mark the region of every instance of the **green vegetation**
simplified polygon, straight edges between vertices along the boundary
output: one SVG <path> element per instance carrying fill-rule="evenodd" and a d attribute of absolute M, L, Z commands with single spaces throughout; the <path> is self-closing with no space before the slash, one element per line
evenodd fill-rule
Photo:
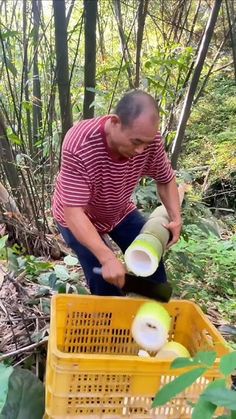
<path fill-rule="evenodd" d="M 231 78 L 223 75 L 219 75 L 213 77 L 207 87 L 205 94 L 198 101 L 191 115 L 186 135 L 181 163 L 181 168 L 191 168 L 204 165 L 209 166 L 210 170 L 210 180 L 213 181 L 214 179 L 228 177 L 236 171 L 236 86 L 235 81 Z"/>
<path fill-rule="evenodd" d="M 51 199 L 59 163 L 60 150 L 64 134 L 74 121 L 90 115 L 101 115 L 112 111 L 117 99 L 128 89 L 141 88 L 153 94 L 160 108 L 161 128 L 170 158 L 173 157 L 173 146 L 190 86 L 195 92 L 187 126 L 182 135 L 178 159 L 177 179 L 190 185 L 183 204 L 183 228 L 181 240 L 165 254 L 165 261 L 176 298 L 190 299 L 198 303 L 216 325 L 225 324 L 233 331 L 228 337 L 231 345 L 235 348 L 236 296 L 236 86 L 236 57 L 235 6 L 233 0 L 176 0 L 133 0 L 128 1 L 108 0 L 46 1 L 36 0 L 0 1 L 1 26 L 0 31 L 0 251 L 0 333 L 5 338 L 0 343 L 1 351 L 9 353 L 25 346 L 43 342 L 48 330 L 51 297 L 53 293 L 88 293 L 78 261 L 71 255 L 64 258 L 65 252 L 58 244 L 58 239 L 51 215 Z M 43 387 L 40 381 L 28 371 L 0 365 L 1 376 L 0 391 L 0 419 L 16 417 L 30 419 L 37 413 L 39 418 L 43 410 Z M 235 401 L 224 380 L 204 392 L 195 408 L 201 417 L 208 418 L 218 403 L 232 409 L 231 419 L 235 418 Z M 29 369 L 42 380 L 45 372 L 45 352 L 41 346 L 38 352 L 22 352 L 7 359 L 8 364 Z M 148 214 L 158 205 L 155 181 L 144 178 L 136 189 L 135 197 L 138 207 Z M 215 23 L 211 24 L 212 35 L 198 80 L 192 83 L 196 63 L 213 6 L 221 6 Z M 195 370 L 179 380 L 183 389 L 207 368 L 213 354 L 198 359 Z M 168 400 L 181 389 L 176 382 L 155 399 L 155 403 Z M 231 373 L 230 362 L 235 362 L 235 355 L 221 360 L 220 371 L 225 377 Z M 85 26 L 95 32 L 94 23 L 98 24 L 95 40 L 85 34 Z M 93 51 L 93 58 L 85 60 L 85 51 Z M 25 412 L 24 404 L 27 397 L 32 401 Z"/>
<path fill-rule="evenodd" d="M 193 406 L 192 419 L 198 419 L 202 417 L 206 419 L 214 417 L 228 419 L 235 419 L 236 405 L 235 391 L 229 388 L 229 375 L 235 371 L 236 365 L 236 352 L 231 353 L 223 356 L 220 361 L 219 372 L 222 377 L 210 382 L 202 393 L 197 401 Z M 174 397 L 188 388 L 192 384 L 196 382 L 198 378 L 207 372 L 213 365 L 216 359 L 216 352 L 212 351 L 213 352 L 200 352 L 196 354 L 194 358 L 179 358 L 173 361 L 171 366 L 173 370 L 181 368 L 188 367 L 189 371 L 181 374 L 171 382 L 166 385 L 157 393 L 153 403 L 153 407 L 165 405 L 168 402 Z M 224 415 L 214 416 L 218 407 L 224 408 Z"/>

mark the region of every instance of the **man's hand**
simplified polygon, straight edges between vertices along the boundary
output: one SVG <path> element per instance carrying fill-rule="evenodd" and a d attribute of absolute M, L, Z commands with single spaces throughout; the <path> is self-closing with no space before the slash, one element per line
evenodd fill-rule
<path fill-rule="evenodd" d="M 118 287 L 118 288 L 122 288 L 124 286 L 125 282 L 125 273 L 126 273 L 124 264 L 122 263 L 121 263 L 115 256 L 108 259 L 103 263 L 102 268 L 102 275 L 105 280 L 110 283 Z"/>
<path fill-rule="evenodd" d="M 167 245 L 167 249 L 168 249 L 178 241 L 179 239 L 182 227 L 182 221 L 171 221 L 170 223 L 166 224 L 164 224 L 164 227 L 168 229 L 170 231 L 171 235 L 171 239 L 168 243 Z"/>

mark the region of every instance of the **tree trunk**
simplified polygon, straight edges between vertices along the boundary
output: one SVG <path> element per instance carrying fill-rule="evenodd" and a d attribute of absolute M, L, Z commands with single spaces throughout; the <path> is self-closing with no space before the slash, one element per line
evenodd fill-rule
<path fill-rule="evenodd" d="M 23 85 L 22 87 L 24 91 L 25 99 L 26 103 L 30 103 L 29 94 L 29 90 L 28 67 L 28 45 L 29 39 L 27 35 L 27 4 L 26 0 L 23 0 L 23 44 L 24 54 L 22 74 L 22 81 Z M 26 109 L 27 131 L 28 135 L 28 139 L 30 155 L 32 156 L 33 154 L 32 131 L 32 123 L 31 118 L 30 111 L 27 107 Z M 22 120 L 22 101 L 23 97 L 20 101 L 20 114 L 19 121 L 23 121 Z M 21 122 L 19 127 L 23 128 L 21 126 Z"/>
<path fill-rule="evenodd" d="M 75 0 L 71 0 L 71 2 L 66 18 L 66 23 L 67 27 L 68 27 L 71 15 L 75 4 Z"/>
<path fill-rule="evenodd" d="M 33 0 L 32 4 L 33 14 L 34 27 L 33 36 L 34 54 L 33 61 L 33 135 L 34 143 L 37 142 L 40 137 L 40 131 L 42 127 L 42 110 L 41 89 L 38 64 L 38 57 L 39 35 L 40 18 L 42 6 L 41 0 Z"/>
<path fill-rule="evenodd" d="M 136 58 L 136 65 L 135 86 L 137 88 L 139 87 L 140 77 L 140 58 L 142 45 L 144 28 L 145 24 L 146 14 L 147 16 L 148 6 L 149 0 L 140 0 L 138 11 L 138 24 L 137 37 Z"/>
<path fill-rule="evenodd" d="M 97 0 L 84 0 L 84 39 L 85 45 L 84 76 L 84 96 L 83 115 L 84 119 L 94 118 L 94 104 L 95 96 L 96 74 L 96 35 L 97 13 Z"/>
<path fill-rule="evenodd" d="M 94 108 L 95 108 L 93 103 L 95 99 L 95 87 L 96 79 L 95 81 L 96 73 L 96 30 L 97 8 L 97 0 L 84 0 L 84 12 L 85 46 L 85 54 L 84 77 L 84 94 L 83 115 L 84 119 L 88 119 L 94 117 Z"/>
<path fill-rule="evenodd" d="M 61 114 L 62 134 L 62 142 L 66 133 L 72 125 L 72 114 L 70 92 L 69 75 L 68 54 L 67 35 L 67 31 L 65 9 L 65 0 L 53 0 L 54 15 L 55 23 L 55 38 L 56 50 L 57 72 L 56 70 L 57 77 L 57 81 L 59 93 L 60 109 Z"/>
<path fill-rule="evenodd" d="M 100 16 L 98 12 L 97 14 L 98 31 L 99 35 L 99 44 L 100 50 L 102 61 L 105 61 L 106 53 L 104 37 L 104 33 L 102 25 L 101 17 Z"/>
<path fill-rule="evenodd" d="M 12 149 L 6 134 L 6 130 L 4 118 L 1 112 L 0 110 L 0 160 L 10 186 L 15 197 L 17 193 L 17 187 L 18 189 L 20 183 L 18 171 L 17 171 L 13 154 Z"/>
<path fill-rule="evenodd" d="M 213 34 L 219 11 L 221 6 L 222 0 L 215 0 L 206 28 L 201 44 L 190 84 L 186 95 L 181 114 L 179 122 L 175 139 L 173 143 L 171 160 L 173 168 L 176 169 L 177 165 L 178 158 L 181 150 L 181 147 L 187 123 L 189 117 L 191 112 L 191 108 L 197 87 L 201 72 L 211 39 Z"/>
<path fill-rule="evenodd" d="M 113 0 L 115 12 L 115 15 L 118 27 L 121 43 L 123 54 L 124 60 L 126 64 L 127 71 L 129 84 L 130 89 L 134 89 L 134 83 L 133 85 L 131 66 L 130 68 L 131 62 L 131 57 L 130 53 L 128 49 L 127 42 L 123 27 L 123 22 L 122 18 L 120 0 Z"/>
<path fill-rule="evenodd" d="M 236 81 L 236 18 L 235 5 L 234 1 L 236 0 L 226 0 L 226 7 L 228 20 L 230 36 L 231 40 L 232 47 L 232 51 L 234 67 L 234 71 L 235 83 Z"/>
<path fill-rule="evenodd" d="M 188 40 L 186 44 L 187 47 L 191 42 L 192 40 L 192 38 L 194 31 L 198 16 L 201 5 L 202 0 L 199 0 L 197 5 L 196 9 L 192 22 L 191 28 L 189 34 Z"/>

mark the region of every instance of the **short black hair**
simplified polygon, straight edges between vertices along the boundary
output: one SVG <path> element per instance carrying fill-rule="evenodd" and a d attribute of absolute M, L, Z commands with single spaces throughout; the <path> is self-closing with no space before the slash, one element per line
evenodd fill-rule
<path fill-rule="evenodd" d="M 144 112 L 147 106 L 153 107 L 153 109 L 159 116 L 159 109 L 157 103 L 153 97 L 149 94 L 141 90 L 134 90 L 125 94 L 120 100 L 117 104 L 115 110 L 115 114 L 119 116 L 122 126 L 128 126 L 132 125 L 133 121 L 140 116 L 141 113 Z"/>

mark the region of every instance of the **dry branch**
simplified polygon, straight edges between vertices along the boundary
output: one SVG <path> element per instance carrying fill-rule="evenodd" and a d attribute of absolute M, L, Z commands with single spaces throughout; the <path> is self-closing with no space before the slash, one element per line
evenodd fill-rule
<path fill-rule="evenodd" d="M 31 352 L 33 351 L 40 346 L 44 344 L 48 341 L 48 338 L 45 338 L 39 342 L 29 345 L 19 349 L 5 354 L 0 356 L 0 362 L 8 358 L 13 357 L 22 353 L 29 352 L 29 351 Z"/>

